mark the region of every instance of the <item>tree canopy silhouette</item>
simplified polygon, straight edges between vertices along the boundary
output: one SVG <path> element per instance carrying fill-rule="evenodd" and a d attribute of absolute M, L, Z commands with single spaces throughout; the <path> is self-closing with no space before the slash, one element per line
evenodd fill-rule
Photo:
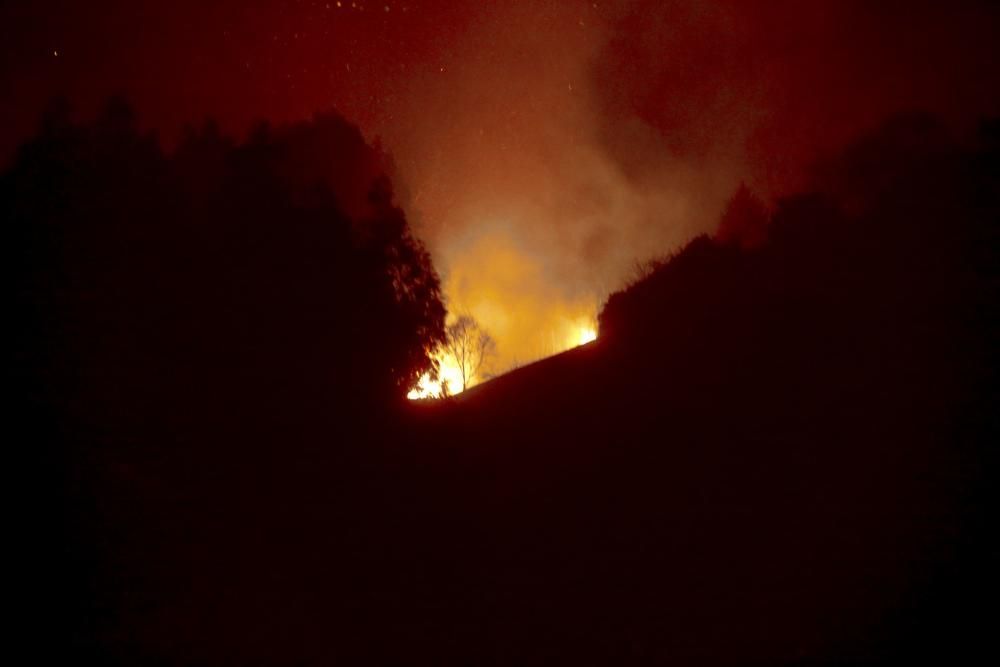
<path fill-rule="evenodd" d="M 22 343 L 37 350 L 39 341 L 75 359 L 81 374 L 77 379 L 117 395 L 157 395 L 159 400 L 211 393 L 213 403 L 253 401 L 279 411 L 299 402 L 332 405 L 339 401 L 386 400 L 399 395 L 432 365 L 426 352 L 444 339 L 444 314 L 438 279 L 425 249 L 412 235 L 401 210 L 394 206 L 382 155 L 366 144 L 359 131 L 335 114 L 320 114 L 310 121 L 276 128 L 261 124 L 244 143 L 224 137 L 212 123 L 187 132 L 174 154 L 164 154 L 154 136 L 140 133 L 128 105 L 114 100 L 95 123 L 74 125 L 59 108 L 45 118 L 41 134 L 22 149 L 12 169 L 3 176 L 3 209 L 20 252 L 17 285 L 23 304 L 43 316 Z"/>

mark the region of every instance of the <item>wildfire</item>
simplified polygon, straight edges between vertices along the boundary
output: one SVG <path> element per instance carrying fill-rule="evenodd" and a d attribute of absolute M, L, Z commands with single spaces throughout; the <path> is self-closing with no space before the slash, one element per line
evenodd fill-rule
<path fill-rule="evenodd" d="M 466 386 L 463 385 L 461 368 L 452 355 L 440 350 L 432 355 L 438 365 L 437 378 L 433 377 L 430 373 L 425 373 L 418 381 L 417 385 L 408 392 L 407 399 L 414 400 L 456 395 L 482 381 L 481 377 L 473 376 L 468 379 Z M 597 339 L 597 332 L 595 326 L 590 323 L 575 326 L 562 349 L 566 349 L 587 344 Z"/>
<path fill-rule="evenodd" d="M 411 400 L 430 398 L 440 398 L 447 395 L 454 395 L 460 393 L 464 390 L 461 369 L 453 357 L 438 350 L 433 356 L 438 365 L 437 378 L 426 372 L 418 381 L 417 385 L 408 392 L 407 398 Z"/>
<path fill-rule="evenodd" d="M 461 365 L 442 347 L 432 355 L 439 367 L 437 377 L 431 374 L 424 375 L 407 395 L 411 400 L 458 394 L 492 376 L 593 341 L 597 338 L 596 312 L 601 298 L 594 292 L 565 290 L 563 286 L 565 277 L 546 262 L 543 253 L 529 241 L 514 234 L 508 225 L 493 223 L 473 234 L 450 237 L 449 244 L 441 250 L 441 263 L 444 268 L 443 292 L 454 322 L 458 314 L 468 315 L 495 340 L 496 349 L 488 368 L 468 374 L 463 388 Z"/>

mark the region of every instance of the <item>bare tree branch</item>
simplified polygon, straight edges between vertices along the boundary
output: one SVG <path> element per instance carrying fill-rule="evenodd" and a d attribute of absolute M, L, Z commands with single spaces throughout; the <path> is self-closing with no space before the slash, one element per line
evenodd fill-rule
<path fill-rule="evenodd" d="M 461 315 L 454 323 L 447 327 L 445 349 L 454 359 L 460 374 L 463 392 L 486 367 L 496 355 L 496 343 L 490 334 L 483 329 L 471 316 Z"/>

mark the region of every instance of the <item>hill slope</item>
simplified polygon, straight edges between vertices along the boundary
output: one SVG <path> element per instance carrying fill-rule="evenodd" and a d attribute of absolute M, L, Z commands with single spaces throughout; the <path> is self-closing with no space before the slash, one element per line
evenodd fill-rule
<path fill-rule="evenodd" d="M 986 479 L 996 436 L 997 153 L 982 149 L 970 152 L 937 141 L 934 130 L 908 118 L 886 128 L 835 166 L 817 194 L 784 200 L 771 215 L 768 243 L 751 252 L 700 238 L 641 281 L 611 298 L 602 314 L 600 340 L 481 385 L 450 404 L 417 413 L 418 429 L 447 453 L 438 474 L 462 479 L 436 489 L 460 502 L 462 551 L 481 575 L 468 581 L 494 629 L 516 627 L 527 634 L 509 640 L 527 655 L 538 649 L 604 664 L 627 661 L 686 664 L 893 663 L 918 657 L 952 660 L 987 649 L 987 618 L 975 608 L 996 554 L 987 546 Z"/>

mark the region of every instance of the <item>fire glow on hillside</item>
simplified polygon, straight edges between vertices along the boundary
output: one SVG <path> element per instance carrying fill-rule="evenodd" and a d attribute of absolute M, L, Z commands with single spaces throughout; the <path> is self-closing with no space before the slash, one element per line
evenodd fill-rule
<path fill-rule="evenodd" d="M 463 385 L 463 374 L 460 364 L 453 355 L 439 348 L 432 356 L 437 364 L 436 377 L 430 373 L 425 373 L 408 393 L 406 398 L 413 400 L 453 396 L 489 378 L 493 373 L 472 374 Z M 582 323 L 575 323 L 562 334 L 562 344 L 553 353 L 561 352 L 571 348 L 587 344 L 597 339 L 596 325 L 590 320 Z"/>
<path fill-rule="evenodd" d="M 408 393 L 410 399 L 435 398 L 457 394 L 490 378 L 538 360 L 590 342 L 597 338 L 596 314 L 605 293 L 593 285 L 581 287 L 571 272 L 560 271 L 549 261 L 546 242 L 517 231 L 518 227 L 509 221 L 520 217 L 512 216 L 505 221 L 484 222 L 478 230 L 468 229 L 433 248 L 435 259 L 442 267 L 442 290 L 450 315 L 446 324 L 450 327 L 464 315 L 495 343 L 484 364 L 462 362 L 447 345 L 439 348 L 431 355 L 437 366 L 437 373 L 426 373 Z"/>
<path fill-rule="evenodd" d="M 419 380 L 416 386 L 408 392 L 407 398 L 411 400 L 430 398 L 439 398 L 460 393 L 464 390 L 462 379 L 461 369 L 453 356 L 439 350 L 432 356 L 437 363 L 437 371 L 436 378 L 430 373 L 425 373 Z"/>
<path fill-rule="evenodd" d="M 597 333 L 595 329 L 591 327 L 581 327 L 578 332 L 578 345 L 584 345 L 597 339 Z"/>

